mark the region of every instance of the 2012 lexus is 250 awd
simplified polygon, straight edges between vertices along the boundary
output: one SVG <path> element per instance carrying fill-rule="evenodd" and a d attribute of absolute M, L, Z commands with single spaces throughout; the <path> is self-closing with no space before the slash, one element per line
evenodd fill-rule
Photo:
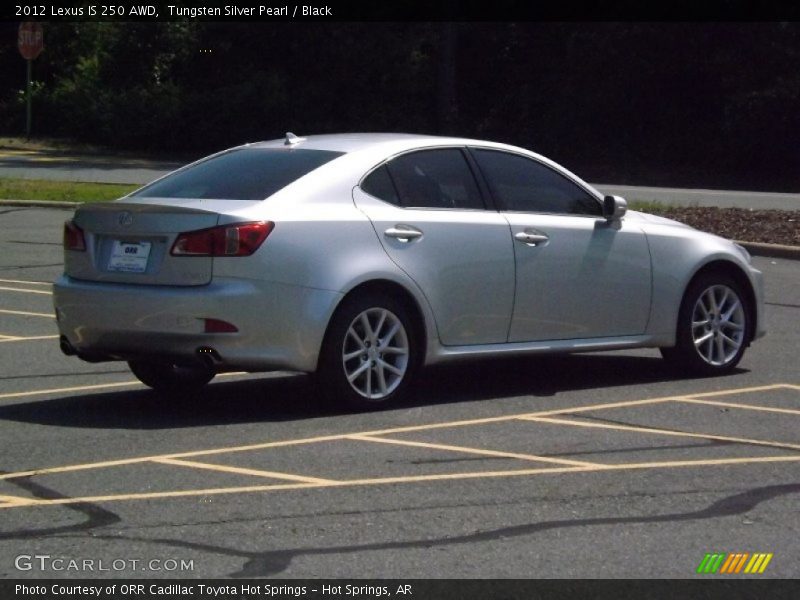
<path fill-rule="evenodd" d="M 564 168 L 533 152 L 504 144 L 465 139 L 393 134 L 324 135 L 302 138 L 289 134 L 283 139 L 240 146 L 190 164 L 114 202 L 81 207 L 64 228 L 65 272 L 55 284 L 54 299 L 63 352 L 91 361 L 124 360 L 141 381 L 156 389 L 173 390 L 205 385 L 217 372 L 288 370 L 316 373 L 322 390 L 357 408 L 384 406 L 402 397 L 419 366 L 450 360 L 527 353 L 576 352 L 658 346 L 665 358 L 689 371 L 718 375 L 734 369 L 751 341 L 763 334 L 763 281 L 743 247 L 670 220 L 627 210 L 624 199 L 602 194 Z"/>

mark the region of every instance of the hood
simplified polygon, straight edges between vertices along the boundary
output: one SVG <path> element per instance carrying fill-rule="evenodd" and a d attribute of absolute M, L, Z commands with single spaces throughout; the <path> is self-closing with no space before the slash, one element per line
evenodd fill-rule
<path fill-rule="evenodd" d="M 626 213 L 624 218 L 643 223 L 651 223 L 661 225 L 690 229 L 694 229 L 693 227 L 677 221 L 663 217 L 633 210 L 628 210 Z"/>

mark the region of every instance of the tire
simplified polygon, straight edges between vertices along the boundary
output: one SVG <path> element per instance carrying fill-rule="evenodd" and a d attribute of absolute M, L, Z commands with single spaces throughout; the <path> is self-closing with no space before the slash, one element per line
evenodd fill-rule
<path fill-rule="evenodd" d="M 752 336 L 751 313 L 747 296 L 739 283 L 729 276 L 719 273 L 709 273 L 698 278 L 690 284 L 684 296 L 679 313 L 676 335 L 676 346 L 669 348 L 661 348 L 661 354 L 669 362 L 681 369 L 699 375 L 719 375 L 731 372 L 740 361 Z"/>
<path fill-rule="evenodd" d="M 160 362 L 154 362 L 143 360 L 128 361 L 129 367 L 133 373 L 141 382 L 159 392 L 165 392 L 176 393 L 196 391 L 206 385 L 215 375 L 214 371 L 200 367 L 189 367 Z"/>
<path fill-rule="evenodd" d="M 346 408 L 360 410 L 375 410 L 395 405 L 402 400 L 417 371 L 420 353 L 418 341 L 409 312 L 402 303 L 383 293 L 366 293 L 345 300 L 336 311 L 330 323 L 322 345 L 316 379 L 323 396 Z"/>

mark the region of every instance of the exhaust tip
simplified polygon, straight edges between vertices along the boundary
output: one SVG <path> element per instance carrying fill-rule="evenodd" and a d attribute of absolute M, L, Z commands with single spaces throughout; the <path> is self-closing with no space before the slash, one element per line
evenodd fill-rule
<path fill-rule="evenodd" d="M 218 364 L 222 362 L 222 358 L 214 348 L 204 346 L 196 348 L 196 354 L 201 361 L 209 368 L 214 368 Z"/>
<path fill-rule="evenodd" d="M 76 350 L 65 336 L 62 335 L 59 340 L 59 345 L 62 352 L 64 354 L 67 356 L 73 356 L 77 354 Z"/>

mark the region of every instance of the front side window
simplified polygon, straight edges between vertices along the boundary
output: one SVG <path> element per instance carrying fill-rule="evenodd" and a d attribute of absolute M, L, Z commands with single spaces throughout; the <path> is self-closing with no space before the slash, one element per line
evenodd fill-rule
<path fill-rule="evenodd" d="M 601 204 L 592 196 L 576 184 L 547 166 L 536 161 L 516 154 L 493 150 L 473 149 L 472 153 L 486 180 L 494 197 L 505 210 L 512 211 L 602 216 Z"/>
<path fill-rule="evenodd" d="M 402 155 L 387 163 L 388 170 L 396 187 L 401 206 L 419 208 L 458 209 L 485 209 L 476 181 L 461 149 L 448 148 L 418 151 Z"/>
<path fill-rule="evenodd" d="M 249 200 L 263 200 L 289 184 L 343 154 L 339 152 L 305 149 L 285 148 L 243 148 L 230 151 L 203 161 L 186 169 L 168 176 L 134 193 L 138 197 Z"/>

